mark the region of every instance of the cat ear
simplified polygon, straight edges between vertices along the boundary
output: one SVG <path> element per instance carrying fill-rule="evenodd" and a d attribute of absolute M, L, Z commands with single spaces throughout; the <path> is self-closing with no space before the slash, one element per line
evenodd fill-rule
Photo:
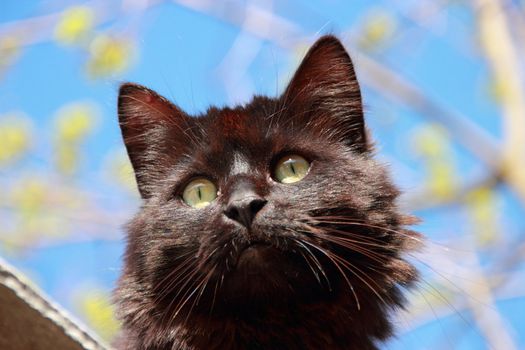
<path fill-rule="evenodd" d="M 126 83 L 120 86 L 118 101 L 118 109 L 119 123 L 128 154 L 134 170 L 139 192 L 143 198 L 148 198 L 151 194 L 151 190 L 155 183 L 160 180 L 174 160 L 182 151 L 186 142 L 184 133 L 179 130 L 187 130 L 192 119 L 172 103 L 152 90 L 137 84 Z"/>
<path fill-rule="evenodd" d="M 328 35 L 320 38 L 309 50 L 293 77 L 281 98 L 285 108 L 289 109 L 293 115 L 294 121 L 298 119 L 300 124 L 312 128 L 317 128 L 316 132 L 335 136 L 341 141 L 350 145 L 359 152 L 364 152 L 368 149 L 360 89 L 350 57 L 339 40 L 333 36 Z"/>

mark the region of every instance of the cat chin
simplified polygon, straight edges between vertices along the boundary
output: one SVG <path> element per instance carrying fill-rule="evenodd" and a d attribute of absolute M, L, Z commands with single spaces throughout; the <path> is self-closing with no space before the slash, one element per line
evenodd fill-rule
<path fill-rule="evenodd" d="M 281 250 L 269 244 L 263 243 L 255 243 L 244 248 L 240 253 L 235 267 L 225 277 L 223 286 L 221 287 L 219 303 L 223 303 L 229 307 L 236 306 L 262 306 L 275 305 L 276 301 L 288 304 L 293 301 L 298 302 L 304 302 L 308 300 L 315 302 L 325 298 L 329 292 L 326 286 L 321 285 L 310 270 L 305 269 L 303 257 L 295 253 Z"/>
<path fill-rule="evenodd" d="M 254 276 L 267 274 L 271 268 L 273 258 L 279 258 L 282 253 L 274 247 L 267 243 L 261 242 L 256 242 L 247 246 L 240 252 L 235 269 L 239 273 Z"/>

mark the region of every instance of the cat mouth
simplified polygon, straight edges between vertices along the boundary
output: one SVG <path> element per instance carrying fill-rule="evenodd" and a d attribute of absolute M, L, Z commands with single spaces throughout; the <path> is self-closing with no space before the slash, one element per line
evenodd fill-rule
<path fill-rule="evenodd" d="M 228 306 L 229 311 L 233 305 L 236 311 L 245 308 L 252 310 L 257 308 L 303 300 L 310 302 L 326 296 L 328 292 L 326 288 L 318 282 L 315 275 L 305 264 L 304 258 L 297 249 L 276 244 L 272 242 L 259 240 L 238 245 L 233 252 L 235 261 L 225 275 L 220 291 L 220 300 Z"/>
<path fill-rule="evenodd" d="M 277 255 L 282 253 L 275 247 L 268 242 L 256 241 L 248 244 L 241 248 L 238 254 L 236 266 L 236 269 L 241 270 L 245 270 L 247 274 L 252 275 L 261 273 L 269 266 L 272 260 Z"/>

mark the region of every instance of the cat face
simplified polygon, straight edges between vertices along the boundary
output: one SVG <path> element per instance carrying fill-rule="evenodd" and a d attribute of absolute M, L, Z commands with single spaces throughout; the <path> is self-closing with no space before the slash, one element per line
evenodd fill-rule
<path fill-rule="evenodd" d="M 203 116 L 190 117 L 173 104 L 147 88 L 132 84 L 122 85 L 119 98 L 119 116 L 123 135 L 144 204 L 140 212 L 129 225 L 126 272 L 135 281 L 158 314 L 169 314 L 169 319 L 201 313 L 234 314 L 248 311 L 252 315 L 280 305 L 339 304 L 355 309 L 379 310 L 385 306 L 401 304 L 398 287 L 414 280 L 415 272 L 400 256 L 414 235 L 401 227 L 408 219 L 398 213 L 394 202 L 398 193 L 390 181 L 384 167 L 373 160 L 365 129 L 360 91 L 350 58 L 338 40 L 332 37 L 323 37 L 311 48 L 282 96 L 276 99 L 256 97 L 246 106 L 220 109 L 212 108 Z"/>

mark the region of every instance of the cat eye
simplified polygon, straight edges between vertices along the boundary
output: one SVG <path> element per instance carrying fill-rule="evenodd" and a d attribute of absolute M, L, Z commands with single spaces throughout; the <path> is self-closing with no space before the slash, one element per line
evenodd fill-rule
<path fill-rule="evenodd" d="M 203 178 L 199 178 L 191 181 L 185 188 L 182 195 L 184 202 L 185 202 L 192 207 L 197 208 L 202 208 L 208 206 L 217 196 L 217 188 L 212 182 L 207 179 Z"/>
<path fill-rule="evenodd" d="M 274 175 L 275 179 L 280 182 L 285 184 L 297 182 L 303 179 L 306 175 L 310 167 L 310 163 L 302 157 L 297 155 L 287 155 L 279 160 L 276 165 Z"/>

